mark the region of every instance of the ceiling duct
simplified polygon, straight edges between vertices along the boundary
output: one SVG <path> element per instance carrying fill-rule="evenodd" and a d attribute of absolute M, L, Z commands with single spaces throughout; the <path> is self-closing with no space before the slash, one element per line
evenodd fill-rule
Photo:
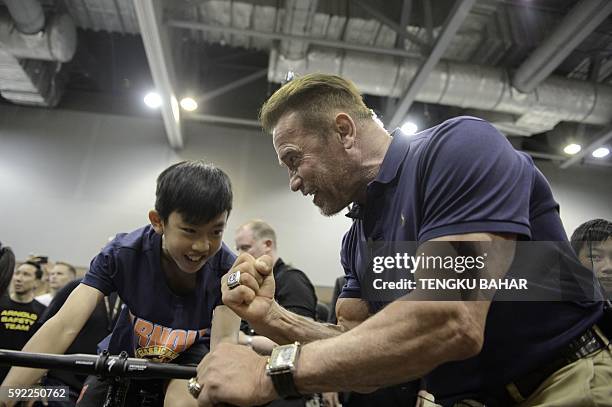
<path fill-rule="evenodd" d="M 45 18 L 42 6 L 38 0 L 4 0 L 4 2 L 14 20 L 16 29 L 23 34 L 35 34 L 39 32 L 44 28 L 45 22 Z"/>
<path fill-rule="evenodd" d="M 40 6 L 36 1 L 17 1 L 21 3 L 17 16 L 9 16 L 4 13 L 0 13 L 0 93 L 6 99 L 18 104 L 45 106 L 56 106 L 63 89 L 63 82 L 59 76 L 62 62 L 67 62 L 72 58 L 76 50 L 76 28 L 68 15 L 64 14 L 51 15 L 45 20 L 43 15 L 44 30 L 39 30 L 34 34 L 26 34 L 20 31 L 18 23 L 14 18 L 25 21 L 24 16 L 38 15 L 37 11 Z M 31 23 L 27 26 L 34 29 L 35 25 Z M 25 9 L 26 5 L 32 9 Z"/>
<path fill-rule="evenodd" d="M 317 0 L 285 0 L 285 9 L 282 26 L 282 32 L 286 34 L 295 35 L 306 35 L 310 33 L 318 2 Z M 300 59 L 304 58 L 309 45 L 305 41 L 287 40 L 281 42 L 281 53 L 289 59 Z"/>
<path fill-rule="evenodd" d="M 521 65 L 515 73 L 512 82 L 514 87 L 525 93 L 532 92 L 541 81 L 548 77 L 579 44 L 603 22 L 612 11 L 612 0 L 582 0 L 571 10 L 564 19 L 559 22 L 552 33 Z"/>
<path fill-rule="evenodd" d="M 457 62 L 441 61 L 431 72 L 415 99 L 420 102 L 437 104 L 512 114 L 513 121 L 505 120 L 505 131 L 511 134 L 530 135 L 550 130 L 562 121 L 579 122 L 600 125 L 612 122 L 612 86 L 552 76 L 545 80 L 532 93 L 523 93 L 514 88 L 506 71 L 502 69 Z M 317 72 L 333 73 L 349 78 L 366 94 L 395 97 L 400 97 L 416 73 L 421 63 L 419 59 L 406 58 L 402 60 L 393 57 L 381 56 L 373 58 L 368 54 L 348 51 L 342 52 L 312 47 L 303 60 L 289 60 L 274 48 L 270 55 L 268 79 L 278 83 L 282 82 L 288 70 L 303 74 Z"/>
<path fill-rule="evenodd" d="M 50 16 L 47 26 L 44 34 L 30 35 L 25 35 L 14 29 L 14 26 L 10 16 L 4 14 L 0 14 L 0 47 L 5 51 L 17 58 L 24 58 L 51 61 L 67 62 L 71 60 L 76 50 L 77 40 L 75 27 L 70 16 L 66 14 L 54 15 Z"/>

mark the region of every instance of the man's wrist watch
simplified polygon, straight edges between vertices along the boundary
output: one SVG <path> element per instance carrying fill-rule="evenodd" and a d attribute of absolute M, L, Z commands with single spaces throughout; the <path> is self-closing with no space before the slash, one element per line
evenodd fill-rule
<path fill-rule="evenodd" d="M 300 351 L 300 343 L 296 342 L 292 344 L 279 346 L 273 349 L 266 366 L 266 373 L 271 379 L 275 389 L 279 396 L 283 398 L 297 398 L 302 397 L 295 385 L 293 376 Z"/>

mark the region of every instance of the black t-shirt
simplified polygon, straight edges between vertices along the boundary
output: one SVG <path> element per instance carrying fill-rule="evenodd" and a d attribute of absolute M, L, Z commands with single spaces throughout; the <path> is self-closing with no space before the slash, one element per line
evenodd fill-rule
<path fill-rule="evenodd" d="M 75 354 L 79 353 L 88 354 L 96 354 L 98 343 L 111 333 L 120 311 L 120 299 L 118 299 L 115 292 L 98 304 L 81 331 L 64 354 Z M 57 292 L 47 309 L 40 319 L 39 324 L 43 324 L 58 312 L 74 289 L 81 283 L 81 279 L 77 279 L 70 282 Z M 67 371 L 51 370 L 47 373 L 49 377 L 59 380 L 76 389 L 80 389 L 86 377 L 83 375 L 78 375 Z"/>
<path fill-rule="evenodd" d="M 308 277 L 301 271 L 286 264 L 279 258 L 275 264 L 273 270 L 276 288 L 275 289 L 275 299 L 281 306 L 290 311 L 297 314 L 314 319 L 316 318 L 316 311 L 317 299 L 314 288 Z"/>
<path fill-rule="evenodd" d="M 0 349 L 21 350 L 24 346 L 37 330 L 36 322 L 39 320 L 45 310 L 45 306 L 38 301 L 34 300 L 28 303 L 20 303 L 12 300 L 7 293 L 0 298 Z M 0 366 L 0 383 L 8 373 L 10 367 L 6 366 Z"/>
<path fill-rule="evenodd" d="M 308 277 L 301 271 L 291 266 L 286 264 L 279 258 L 274 265 L 273 271 L 275 282 L 275 301 L 284 308 L 299 315 L 314 319 L 316 319 L 316 311 L 317 299 L 314 288 Z M 247 334 L 256 334 L 251 330 L 249 325 L 246 321 L 242 321 L 241 330 Z"/>

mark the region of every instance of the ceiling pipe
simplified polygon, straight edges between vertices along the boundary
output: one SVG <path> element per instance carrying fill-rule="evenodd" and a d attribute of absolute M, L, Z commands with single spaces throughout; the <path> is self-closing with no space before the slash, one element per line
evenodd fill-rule
<path fill-rule="evenodd" d="M 583 0 L 576 5 L 556 27 L 552 33 L 522 64 L 514 74 L 512 81 L 514 87 L 524 93 L 530 93 L 559 66 L 576 47 L 605 20 L 612 11 L 612 0 Z"/>
<path fill-rule="evenodd" d="M 282 24 L 282 33 L 296 35 L 306 35 L 310 33 L 313 20 L 318 4 L 318 0 L 285 0 L 285 13 Z M 308 48 L 309 42 L 292 40 L 281 40 L 281 52 L 291 59 L 303 59 Z"/>
<path fill-rule="evenodd" d="M 77 47 L 77 30 L 71 17 L 67 14 L 60 14 L 52 15 L 49 19 L 47 25 L 43 34 L 37 35 L 25 35 L 14 29 L 13 21 L 10 16 L 4 13 L 0 12 L 0 47 L 6 52 L 19 59 L 30 59 L 65 62 L 70 61 L 74 55 Z"/>
<path fill-rule="evenodd" d="M 612 86 L 555 76 L 550 77 L 541 83 L 535 91 L 528 94 L 522 93 L 512 87 L 508 74 L 504 69 L 442 60 L 433 68 L 415 97 L 415 101 L 464 108 L 479 109 L 512 114 L 516 117 L 514 125 L 526 135 L 540 133 L 552 129 L 560 122 L 565 121 L 604 125 L 612 121 Z M 282 83 L 287 71 L 303 74 L 318 72 L 336 74 L 351 79 L 363 93 L 382 96 L 399 97 L 405 92 L 421 65 L 423 60 L 411 58 L 399 59 L 386 56 L 372 58 L 370 54 L 349 51 L 341 52 L 312 47 L 303 60 L 296 61 L 288 60 L 273 48 L 270 57 L 268 79 L 273 82 Z"/>
<path fill-rule="evenodd" d="M 8 9 L 15 23 L 16 28 L 23 34 L 35 34 L 41 31 L 45 25 L 45 18 L 42 6 L 38 0 L 3 0 Z"/>

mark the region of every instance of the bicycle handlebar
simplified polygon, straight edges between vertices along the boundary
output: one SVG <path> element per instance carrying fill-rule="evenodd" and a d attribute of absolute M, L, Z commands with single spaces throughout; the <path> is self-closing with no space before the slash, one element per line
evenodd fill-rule
<path fill-rule="evenodd" d="M 33 353 L 0 349 L 0 364 L 4 365 L 46 369 L 56 369 L 85 374 L 98 375 L 104 377 L 124 377 L 136 379 L 171 379 L 175 378 L 182 379 L 188 379 L 197 375 L 195 366 L 186 366 L 169 363 L 159 363 L 137 358 L 127 358 L 127 353 L 123 352 L 118 356 L 111 356 L 106 351 L 99 355 L 80 354 L 62 355 L 39 353 Z"/>

